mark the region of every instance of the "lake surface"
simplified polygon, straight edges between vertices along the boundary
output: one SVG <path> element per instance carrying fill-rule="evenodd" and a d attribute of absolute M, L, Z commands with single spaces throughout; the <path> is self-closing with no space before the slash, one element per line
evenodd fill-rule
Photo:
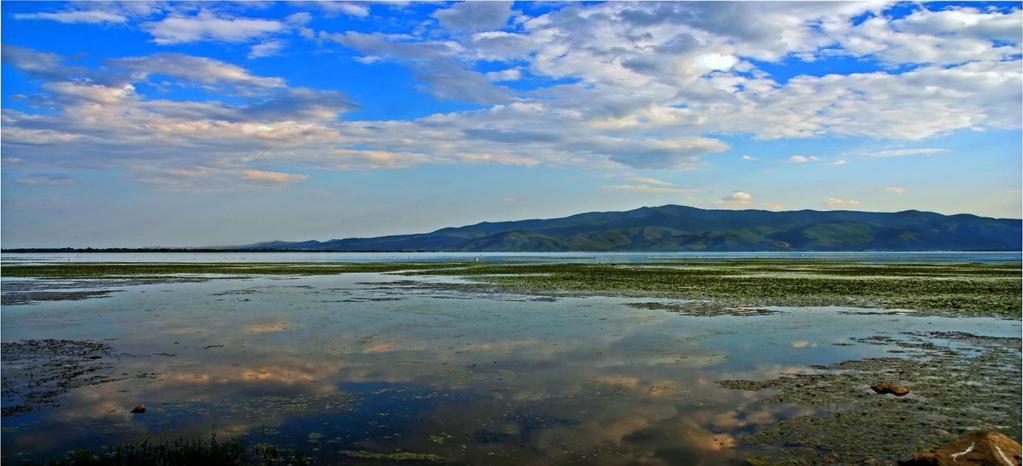
<path fill-rule="evenodd" d="M 424 461 L 482 464 L 736 464 L 756 450 L 735 440 L 766 423 L 814 412 L 807 407 L 756 404 L 765 394 L 721 388 L 716 381 L 728 378 L 759 379 L 805 370 L 808 366 L 885 355 L 890 347 L 857 339 L 949 330 L 985 335 L 1019 337 L 1021 322 L 984 318 L 947 318 L 875 313 L 845 308 L 776 308 L 772 315 L 698 317 L 626 306 L 651 299 L 596 297 L 552 297 L 470 292 L 436 286 L 441 279 L 425 278 L 417 285 L 406 277 L 382 274 L 349 274 L 326 276 L 232 278 L 180 283 L 126 283 L 115 287 L 87 280 L 62 282 L 66 289 L 114 289 L 110 296 L 3 307 L 4 342 L 43 338 L 99 341 L 111 346 L 111 353 L 95 360 L 109 380 L 77 387 L 55 398 L 57 405 L 3 418 L 3 463 L 59 455 L 77 445 L 92 447 L 192 435 L 268 442 L 305 451 L 323 463 L 365 463 L 367 454 L 415 453 Z M 287 260 L 360 260 L 353 254 L 288 254 Z M 921 254 L 929 260 L 985 260 L 1006 255 Z M 394 260 L 448 260 L 465 255 L 393 255 Z M 224 260 L 265 260 L 283 255 L 223 255 Z M 112 260 L 110 255 L 74 255 L 76 260 Z M 210 260 L 208 255 L 172 255 L 178 260 Z M 67 256 L 33 255 L 33 260 L 67 260 Z M 588 254 L 578 260 L 604 260 L 611 255 Z M 144 415 L 129 412 L 138 403 L 148 407 Z M 25 279 L 4 279 L 4 285 L 25 285 Z M 629 255 L 633 257 L 694 257 L 686 255 Z M 152 260 L 152 255 L 140 254 L 130 260 Z M 503 260 L 517 260 L 520 255 L 498 255 Z"/>
<path fill-rule="evenodd" d="M 579 252 L 557 253 L 320 253 L 297 252 L 289 253 L 2 253 L 2 261 L 13 263 L 62 262 L 78 261 L 83 262 L 460 262 L 477 260 L 495 262 L 539 262 L 608 263 L 615 262 L 630 263 L 692 259 L 797 259 L 848 260 L 866 262 L 938 262 L 953 263 L 976 262 L 1020 262 L 1023 258 L 1023 253 L 1019 252 Z"/>

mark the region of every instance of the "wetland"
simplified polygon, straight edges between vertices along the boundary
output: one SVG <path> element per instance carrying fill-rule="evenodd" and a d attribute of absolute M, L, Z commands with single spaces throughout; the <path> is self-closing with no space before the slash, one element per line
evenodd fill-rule
<path fill-rule="evenodd" d="M 973 430 L 995 430 L 1020 440 L 1020 261 L 876 261 L 853 258 L 668 257 L 642 261 L 476 260 L 454 255 L 426 261 L 60 262 L 6 260 L 3 269 L 3 464 L 39 462 L 80 457 L 203 454 L 273 464 L 889 464 Z M 896 382 L 910 388 L 907 396 L 876 394 L 871 385 Z"/>

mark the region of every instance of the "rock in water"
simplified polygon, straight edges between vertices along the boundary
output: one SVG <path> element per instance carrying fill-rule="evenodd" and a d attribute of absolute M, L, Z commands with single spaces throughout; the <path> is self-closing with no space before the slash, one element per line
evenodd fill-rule
<path fill-rule="evenodd" d="M 938 448 L 933 448 L 916 454 L 913 458 L 899 462 L 899 466 L 968 466 L 973 465 L 996 466 L 1021 466 L 1021 444 L 999 432 L 984 431 L 965 434 Z"/>
<path fill-rule="evenodd" d="M 135 406 L 131 411 L 131 413 L 137 414 L 144 413 L 146 410 L 145 406 L 140 404 L 140 405 Z"/>
<path fill-rule="evenodd" d="M 896 396 L 903 396 L 909 393 L 910 391 L 908 387 L 899 384 L 891 383 L 879 383 L 870 387 L 875 393 L 884 394 L 892 394 Z"/>

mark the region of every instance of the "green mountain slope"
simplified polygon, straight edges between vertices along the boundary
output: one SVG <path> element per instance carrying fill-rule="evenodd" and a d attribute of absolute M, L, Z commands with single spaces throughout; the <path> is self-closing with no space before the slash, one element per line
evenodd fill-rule
<path fill-rule="evenodd" d="M 591 212 L 562 218 L 480 223 L 461 227 L 444 228 L 430 233 L 321 241 L 285 242 L 277 241 L 244 246 L 251 249 L 281 249 L 331 251 L 454 251 L 477 252 L 648 251 L 915 251 L 936 250 L 959 251 L 1018 251 L 1022 248 L 1023 224 L 1020 219 L 995 219 L 966 214 L 948 215 L 913 210 L 889 213 L 849 211 L 816 211 L 810 210 L 775 212 L 758 210 L 711 210 L 675 205 L 667 205 L 620 212 Z"/>

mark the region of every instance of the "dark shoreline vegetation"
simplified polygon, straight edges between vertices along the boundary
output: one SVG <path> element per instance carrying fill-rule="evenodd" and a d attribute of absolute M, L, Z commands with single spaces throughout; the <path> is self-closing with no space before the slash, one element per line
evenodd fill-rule
<path fill-rule="evenodd" d="M 52 279 L 101 279 L 168 280 L 199 276 L 210 278 L 258 275 L 327 275 L 349 273 L 394 273 L 411 276 L 448 276 L 464 278 L 467 282 L 435 286 L 540 294 L 597 294 L 711 301 L 716 305 L 732 308 L 767 306 L 843 306 L 911 310 L 923 315 L 984 316 L 1019 319 L 1023 308 L 1021 266 L 1016 263 L 991 264 L 865 263 L 852 261 L 800 259 L 753 259 L 719 260 L 667 260 L 642 264 L 485 264 L 468 262 L 416 263 L 80 263 L 5 265 L 0 272 L 1 276 Z"/>

